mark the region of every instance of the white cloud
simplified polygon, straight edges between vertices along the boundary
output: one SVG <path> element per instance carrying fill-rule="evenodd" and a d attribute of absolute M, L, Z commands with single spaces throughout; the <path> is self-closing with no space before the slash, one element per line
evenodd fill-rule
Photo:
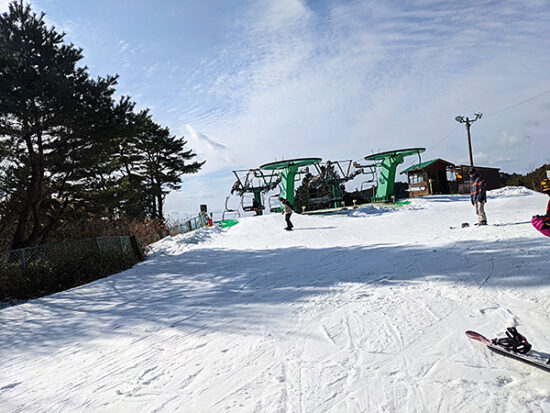
<path fill-rule="evenodd" d="M 8 10 L 8 6 L 11 1 L 12 0 L 0 0 L 0 12 L 4 12 Z"/>
<path fill-rule="evenodd" d="M 216 142 L 209 138 L 205 135 L 193 129 L 191 125 L 187 124 L 186 127 L 189 132 L 192 139 L 205 148 L 208 153 L 212 153 L 224 150 L 228 149 L 223 145 Z"/>
<path fill-rule="evenodd" d="M 529 141 L 530 137 L 524 133 L 512 134 L 506 131 L 502 131 L 499 142 L 503 147 L 509 148 L 518 146 L 523 145 Z"/>
<path fill-rule="evenodd" d="M 513 158 L 500 156 L 496 156 L 492 154 L 481 152 L 473 152 L 474 165 L 478 166 L 489 167 L 494 167 L 502 169 L 507 169 L 504 167 L 508 167 L 508 164 L 513 161 Z M 466 157 L 460 157 L 456 162 L 456 164 L 469 165 L 469 159 Z"/>
<path fill-rule="evenodd" d="M 147 78 L 150 78 L 159 70 L 160 66 L 158 63 L 154 63 L 156 64 L 150 65 L 144 68 L 145 74 Z"/>
<path fill-rule="evenodd" d="M 186 139 L 188 140 L 189 146 L 198 156 L 198 158 L 207 160 L 200 173 L 203 174 L 218 170 L 233 163 L 233 158 L 231 153 L 227 147 L 215 141 L 204 134 L 196 130 L 188 123 L 186 127 L 188 133 Z"/>
<path fill-rule="evenodd" d="M 128 43 L 122 40 L 118 42 L 118 44 L 120 48 L 120 51 L 123 52 L 129 49 L 129 47 L 130 47 Z"/>

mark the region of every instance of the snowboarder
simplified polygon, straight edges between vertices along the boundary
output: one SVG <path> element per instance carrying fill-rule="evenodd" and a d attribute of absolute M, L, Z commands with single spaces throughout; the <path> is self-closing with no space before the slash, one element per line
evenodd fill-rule
<path fill-rule="evenodd" d="M 470 189 L 471 199 L 472 205 L 474 205 L 476 209 L 476 213 L 478 218 L 478 223 L 475 225 L 487 225 L 487 220 L 484 208 L 484 204 L 487 202 L 486 191 L 486 186 L 485 181 L 479 174 L 475 168 L 471 168 L 469 172 L 471 182 Z"/>
<path fill-rule="evenodd" d="M 290 220 L 293 210 L 291 205 L 290 202 L 282 197 L 279 197 L 279 201 L 283 204 L 284 208 L 285 220 L 287 224 L 287 226 L 285 229 L 289 231 L 293 229 L 293 225 Z"/>
<path fill-rule="evenodd" d="M 541 216 L 537 215 L 533 217 L 531 222 L 533 226 L 534 227 L 540 232 L 544 235 L 550 237 L 550 217 L 549 217 L 545 215 Z"/>

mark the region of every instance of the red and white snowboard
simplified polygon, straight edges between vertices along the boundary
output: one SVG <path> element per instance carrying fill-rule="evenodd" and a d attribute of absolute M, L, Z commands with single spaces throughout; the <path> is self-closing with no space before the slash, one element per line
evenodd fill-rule
<path fill-rule="evenodd" d="M 465 333 L 468 338 L 478 341 L 484 344 L 491 350 L 499 354 L 521 361 L 544 370 L 550 373 L 550 358 L 546 362 L 543 357 L 544 356 L 539 353 L 531 351 L 532 354 L 527 354 L 515 353 L 510 351 L 505 348 L 495 344 L 490 340 L 478 333 L 473 331 L 466 331 Z"/>

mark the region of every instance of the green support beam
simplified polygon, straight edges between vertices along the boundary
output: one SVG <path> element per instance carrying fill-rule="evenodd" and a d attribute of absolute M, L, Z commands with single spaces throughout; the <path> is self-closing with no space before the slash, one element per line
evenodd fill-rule
<path fill-rule="evenodd" d="M 367 156 L 363 159 L 370 161 L 381 161 L 378 165 L 380 169 L 376 194 L 373 202 L 387 202 L 391 201 L 394 194 L 395 178 L 397 166 L 402 163 L 403 163 L 404 157 L 416 154 L 420 157 L 420 153 L 425 151 L 425 148 L 411 148 L 384 152 Z"/>
<path fill-rule="evenodd" d="M 316 164 L 320 162 L 322 158 L 302 158 L 290 160 L 274 162 L 262 165 L 259 169 L 266 170 L 281 170 L 281 181 L 279 185 L 280 192 L 280 196 L 285 199 L 288 200 L 291 205 L 294 205 L 295 187 L 295 178 L 300 167 Z"/>

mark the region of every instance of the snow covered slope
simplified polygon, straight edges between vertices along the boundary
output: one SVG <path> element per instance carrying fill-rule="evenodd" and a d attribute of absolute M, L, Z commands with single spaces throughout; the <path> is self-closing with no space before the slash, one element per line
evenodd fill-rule
<path fill-rule="evenodd" d="M 547 197 L 522 188 L 507 188 L 490 192 L 486 212 L 491 226 L 460 229 L 461 222 L 475 223 L 473 208 L 466 196 L 436 196 L 413 200 L 410 205 L 397 209 L 366 208 L 338 216 L 293 216 L 295 232 L 283 232 L 284 218 L 280 215 L 247 218 L 228 230 L 208 229 L 159 241 L 146 261 L 130 270 L 93 283 L 1 311 L 0 412 L 534 412 L 550 412 L 550 374 L 490 352 L 465 337 L 464 331 L 471 328 L 491 338 L 514 324 L 538 350 L 550 357 L 550 241 L 530 226 L 531 215 L 544 212 Z"/>

